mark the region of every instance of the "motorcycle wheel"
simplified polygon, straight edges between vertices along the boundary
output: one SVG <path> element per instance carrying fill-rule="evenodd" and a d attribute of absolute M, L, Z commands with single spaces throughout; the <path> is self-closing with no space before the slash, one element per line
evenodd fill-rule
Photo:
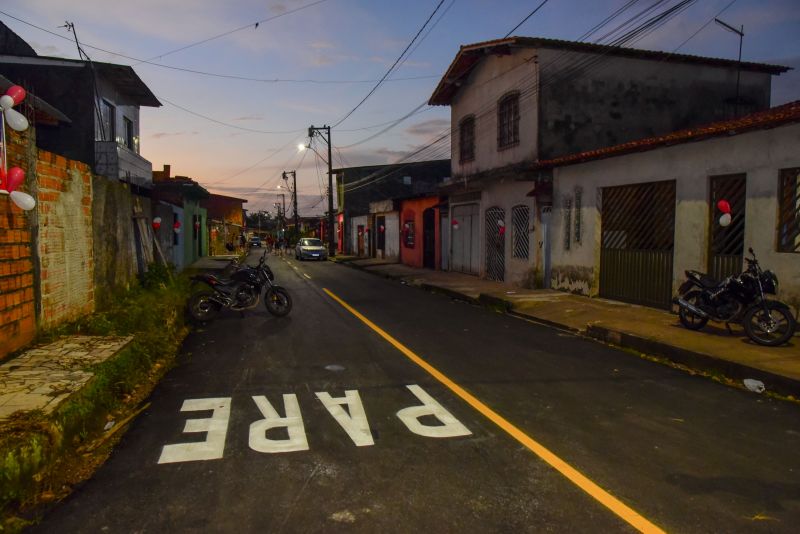
<path fill-rule="evenodd" d="M 230 308 L 240 311 L 254 308 L 258 304 L 260 297 L 260 291 L 248 284 L 243 284 L 236 293 L 235 299 L 237 304 Z"/>
<path fill-rule="evenodd" d="M 786 343 L 794 333 L 796 325 L 795 319 L 787 307 L 781 303 L 773 301 L 768 301 L 763 304 L 753 305 L 746 313 L 743 320 L 744 329 L 749 338 L 758 344 L 766 346 L 776 346 Z"/>
<path fill-rule="evenodd" d="M 193 294 L 189 299 L 188 304 L 188 309 L 190 314 L 193 319 L 201 323 L 210 321 L 217 317 L 220 311 L 220 305 L 212 299 L 214 291 L 201 291 Z"/>
<path fill-rule="evenodd" d="M 280 317 L 288 315 L 292 308 L 292 300 L 287 290 L 278 286 L 272 286 L 267 291 L 264 299 L 267 310 L 273 315 Z"/>
<path fill-rule="evenodd" d="M 704 318 L 696 315 L 687 309 L 679 307 L 679 320 L 684 327 L 690 330 L 700 330 L 706 325 L 709 319 L 708 317 Z M 698 305 L 700 301 L 701 291 L 691 291 L 684 295 L 683 299 L 696 306 Z"/>

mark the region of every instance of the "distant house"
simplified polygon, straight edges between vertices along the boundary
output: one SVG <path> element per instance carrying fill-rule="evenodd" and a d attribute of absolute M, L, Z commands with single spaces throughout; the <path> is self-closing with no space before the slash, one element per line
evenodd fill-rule
<path fill-rule="evenodd" d="M 789 69 L 779 66 L 717 59 L 539 38 L 512 37 L 462 46 L 431 96 L 429 104 L 451 106 L 452 183 L 444 190 L 449 194 L 449 218 L 460 223 L 451 229 L 450 268 L 518 285 L 546 285 L 549 209 L 575 198 L 553 198 L 550 170 L 538 167 L 537 162 L 666 133 L 743 114 L 769 108 L 771 77 Z M 735 82 L 741 68 L 739 101 Z"/>
<path fill-rule="evenodd" d="M 175 265 L 177 270 L 182 270 L 204 256 L 208 255 L 208 219 L 207 210 L 201 206 L 201 202 L 209 198 L 211 194 L 197 182 L 186 176 L 171 176 L 171 165 L 164 165 L 163 170 L 153 172 L 153 216 L 162 218 L 160 227 L 155 233 L 158 241 L 167 260 Z"/>
<path fill-rule="evenodd" d="M 245 222 L 243 205 L 248 200 L 212 193 L 206 198 L 200 201 L 200 206 L 206 209 L 209 227 L 209 255 L 222 255 L 229 254 L 230 250 L 226 245 L 238 246 L 240 237 L 245 231 Z"/>
<path fill-rule="evenodd" d="M 399 261 L 401 256 L 401 203 L 404 199 L 417 198 L 423 196 L 435 196 L 437 205 L 440 185 L 448 181 L 450 174 L 450 160 L 435 160 L 431 161 L 333 169 L 336 177 L 340 215 L 337 231 L 341 237 L 340 252 L 357 255 Z M 433 224 L 439 225 L 438 210 Z"/>
<path fill-rule="evenodd" d="M 72 121 L 67 124 L 41 125 L 37 128 L 37 145 L 42 149 L 90 164 L 96 174 L 149 189 L 152 182 L 152 164 L 140 155 L 140 118 L 139 111 L 141 106 L 158 107 L 162 105 L 130 66 L 93 61 L 76 60 L 38 55 L 29 45 L 0 21 L 0 69 L 4 76 L 28 89 L 60 110 Z"/>
<path fill-rule="evenodd" d="M 743 117 L 544 161 L 539 166 L 553 169 L 555 198 L 572 200 L 553 205 L 551 285 L 556 288 L 651 306 L 667 308 L 684 277 L 684 270 L 691 269 L 709 273 L 718 280 L 743 270 L 746 251 L 752 246 L 762 266 L 778 274 L 780 297 L 798 309 L 800 305 L 800 119 L 800 101 Z M 732 222 L 727 227 L 720 224 L 719 200 L 726 200 L 732 208 Z"/>

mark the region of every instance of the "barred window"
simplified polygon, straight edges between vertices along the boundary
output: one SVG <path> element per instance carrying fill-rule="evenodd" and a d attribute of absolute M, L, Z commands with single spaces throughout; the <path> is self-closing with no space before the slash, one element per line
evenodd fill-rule
<path fill-rule="evenodd" d="M 780 177 L 778 201 L 779 205 L 778 230 L 778 252 L 800 253 L 800 167 L 780 170 Z"/>
<path fill-rule="evenodd" d="M 564 196 L 563 201 L 564 230 L 564 250 L 570 250 L 571 242 L 571 225 L 572 200 L 569 196 Z"/>
<path fill-rule="evenodd" d="M 529 255 L 529 206 L 520 205 L 512 208 L 512 256 L 515 258 L 527 259 Z"/>
<path fill-rule="evenodd" d="M 574 207 L 575 211 L 574 222 L 574 241 L 577 245 L 581 243 L 582 231 L 582 216 L 581 212 L 582 200 L 582 187 L 575 187 L 574 196 Z"/>
<path fill-rule="evenodd" d="M 512 93 L 502 98 L 498 103 L 498 149 L 502 149 L 513 146 L 519 143 L 519 93 Z"/>
<path fill-rule="evenodd" d="M 460 126 L 459 148 L 460 156 L 459 161 L 462 163 L 472 161 L 475 159 L 475 120 L 474 116 L 468 116 L 461 121 Z"/>

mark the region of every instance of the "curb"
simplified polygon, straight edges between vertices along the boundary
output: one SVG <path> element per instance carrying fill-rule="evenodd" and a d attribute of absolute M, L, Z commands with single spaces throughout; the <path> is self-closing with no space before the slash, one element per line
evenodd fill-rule
<path fill-rule="evenodd" d="M 784 395 L 800 396 L 800 381 L 787 377 L 702 353 L 680 348 L 658 341 L 595 325 L 590 324 L 587 328 L 585 335 L 590 338 L 623 348 L 628 348 L 644 353 L 666 358 L 675 363 L 682 364 L 697 370 L 714 373 L 720 373 L 728 378 L 740 381 L 747 378 L 751 378 L 763 381 L 768 391 Z"/>
<path fill-rule="evenodd" d="M 472 304 L 481 305 L 480 298 L 473 298 L 451 289 L 433 285 L 428 283 L 421 283 L 415 286 L 426 291 L 443 295 L 453 299 L 460 300 Z"/>

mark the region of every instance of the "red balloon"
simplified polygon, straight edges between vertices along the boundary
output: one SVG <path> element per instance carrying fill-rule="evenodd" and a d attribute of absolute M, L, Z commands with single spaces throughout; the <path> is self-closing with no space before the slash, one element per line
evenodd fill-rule
<path fill-rule="evenodd" d="M 26 96 L 26 92 L 24 88 L 17 85 L 13 85 L 7 90 L 5 94 L 13 98 L 15 106 L 19 104 L 23 101 Z"/>
<path fill-rule="evenodd" d="M 6 190 L 6 178 L 7 178 L 5 170 L 0 165 L 0 190 Z"/>
<path fill-rule="evenodd" d="M 731 213 L 731 207 L 728 201 L 723 199 L 718 201 L 717 206 L 719 210 L 723 213 Z"/>
<path fill-rule="evenodd" d="M 153 228 L 156 230 L 158 230 L 160 228 L 161 224 L 160 222 L 155 222 L 155 220 L 152 224 Z"/>
<path fill-rule="evenodd" d="M 23 182 L 24 184 L 25 176 L 24 171 L 18 167 L 13 167 L 8 170 L 6 184 L 6 188 L 10 193 L 17 189 Z"/>
<path fill-rule="evenodd" d="M 174 225 L 173 226 L 174 229 L 179 229 L 181 227 L 181 223 L 179 221 L 175 221 Z"/>

